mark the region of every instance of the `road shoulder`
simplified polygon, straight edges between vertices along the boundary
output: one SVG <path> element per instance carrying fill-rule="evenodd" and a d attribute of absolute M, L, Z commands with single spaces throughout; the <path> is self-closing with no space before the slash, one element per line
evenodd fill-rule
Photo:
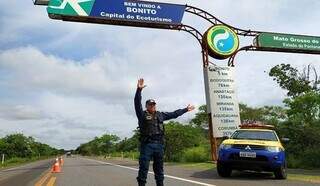
<path fill-rule="evenodd" d="M 209 162 L 205 163 L 165 163 L 165 169 L 166 173 L 184 177 L 187 175 L 192 175 L 196 177 L 201 177 L 201 174 L 206 174 L 212 175 L 212 172 L 216 172 L 216 165 L 212 163 Z M 293 169 L 288 169 L 288 181 L 296 181 L 309 183 L 313 183 L 317 184 L 320 183 L 320 170 L 313 170 Z M 134 167 L 138 167 L 138 161 L 130 159 L 114 158 L 109 158 L 107 159 L 103 157 L 86 157 L 86 158 L 98 160 L 107 162 L 124 166 Z M 236 177 L 242 177 L 240 176 L 248 177 L 247 173 L 241 174 L 236 173 Z M 265 174 L 268 178 L 273 176 L 273 174 Z M 259 173 L 253 175 L 260 177 Z"/>

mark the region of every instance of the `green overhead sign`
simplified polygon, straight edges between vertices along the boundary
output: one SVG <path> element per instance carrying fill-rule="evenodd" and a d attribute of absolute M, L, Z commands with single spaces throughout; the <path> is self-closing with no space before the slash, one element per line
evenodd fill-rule
<path fill-rule="evenodd" d="M 303 53 L 320 53 L 320 37 L 309 36 L 297 35 L 286 34 L 270 33 L 261 33 L 256 37 L 255 44 L 258 48 L 273 51 L 277 51 Z"/>

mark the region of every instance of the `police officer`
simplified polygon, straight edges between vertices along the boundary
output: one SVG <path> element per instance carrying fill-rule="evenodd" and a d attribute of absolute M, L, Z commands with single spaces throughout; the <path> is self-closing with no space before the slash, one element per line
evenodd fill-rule
<path fill-rule="evenodd" d="M 163 186 L 164 175 L 163 170 L 164 141 L 164 121 L 176 118 L 182 115 L 187 112 L 194 110 L 194 106 L 188 105 L 186 108 L 177 110 L 173 112 L 160 112 L 156 110 L 156 104 L 155 100 L 151 99 L 146 101 L 146 110 L 144 111 L 142 107 L 141 100 L 141 93 L 142 89 L 146 87 L 142 78 L 138 80 L 137 88 L 134 100 L 136 114 L 138 119 L 139 124 L 140 136 L 140 150 L 139 167 L 139 171 L 137 179 L 139 186 L 145 186 L 146 182 L 149 166 L 150 159 L 153 158 L 153 170 L 155 174 L 155 179 L 158 186 Z"/>

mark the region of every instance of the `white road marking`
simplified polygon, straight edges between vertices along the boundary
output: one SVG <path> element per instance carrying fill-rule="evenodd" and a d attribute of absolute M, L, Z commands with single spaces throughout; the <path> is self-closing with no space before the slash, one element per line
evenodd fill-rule
<path fill-rule="evenodd" d="M 164 175 L 164 177 L 165 177 L 178 180 L 187 182 L 192 183 L 199 185 L 208 186 L 217 186 L 215 185 L 214 185 L 206 183 L 196 181 L 182 178 L 169 175 Z M 139 169 L 115 164 L 110 163 L 97 160 L 96 160 L 85 158 L 80 157 L 83 159 L 96 162 L 98 163 L 105 164 L 113 166 L 127 169 L 137 171 L 139 171 Z M 154 174 L 154 172 L 150 171 L 147 173 L 155 175 Z"/>
<path fill-rule="evenodd" d="M 17 169 L 17 167 L 13 167 L 15 168 L 5 169 L 0 171 L 1 172 L 5 172 Z M 18 168 L 24 167 L 25 166 L 22 166 Z"/>

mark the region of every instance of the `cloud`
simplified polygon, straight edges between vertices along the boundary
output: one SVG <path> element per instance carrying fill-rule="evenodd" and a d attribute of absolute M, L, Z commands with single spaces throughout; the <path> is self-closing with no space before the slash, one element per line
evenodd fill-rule
<path fill-rule="evenodd" d="M 16 105 L 12 106 L 8 105 L 1 105 L 0 108 L 0 118 L 6 119 L 9 120 L 37 120 L 45 118 L 44 114 L 39 110 L 38 109 L 28 105 Z"/>
<path fill-rule="evenodd" d="M 50 91 L 70 95 L 88 95 L 104 97 L 106 95 L 117 95 L 120 100 L 122 96 L 127 96 L 127 86 L 120 84 L 123 82 L 118 82 L 119 84 L 113 84 L 114 76 L 111 74 L 115 74 L 114 69 L 109 68 L 107 65 L 97 62 L 82 64 L 74 61 L 66 60 L 49 55 L 47 56 L 36 49 L 31 47 L 22 48 L 4 51 L 0 55 L 0 68 L 11 72 L 9 77 L 6 78 L 5 82 L 9 88 L 25 91 L 40 92 Z"/>
<path fill-rule="evenodd" d="M 8 131 L 22 130 L 37 136 L 43 141 L 47 141 L 52 138 L 53 132 L 48 131 L 56 130 L 65 146 L 74 148 L 78 143 L 74 145 L 74 140 L 68 141 L 70 133 L 88 133 L 98 135 L 108 131 L 124 137 L 132 134 L 132 130 L 136 129 L 137 123 L 133 109 L 133 96 L 135 91 L 136 81 L 138 77 L 144 76 L 149 86 L 144 93 L 144 100 L 151 96 L 159 101 L 159 109 L 169 111 L 184 107 L 190 102 L 202 104 L 203 95 L 197 96 L 195 89 L 191 84 L 203 87 L 203 83 L 198 84 L 194 81 L 201 80 L 201 67 L 197 73 L 197 78 L 185 78 L 175 71 L 187 71 L 197 64 L 185 64 L 178 59 L 184 50 L 178 50 L 164 63 L 160 55 L 161 51 L 155 48 L 149 56 L 152 61 L 140 56 L 143 46 L 137 45 L 136 50 L 131 52 L 132 59 L 114 57 L 107 53 L 103 53 L 99 56 L 83 62 L 62 59 L 55 56 L 44 54 L 36 48 L 29 47 L 7 50 L 0 52 L 0 69 L 10 73 L 0 79 L 1 89 L 5 89 L 8 94 L 15 92 L 21 92 L 24 98 L 17 103 L 31 104 L 47 117 L 38 121 L 33 128 L 23 129 L 18 125 L 11 125 Z M 192 115 L 188 114 L 180 120 L 187 121 Z M 2 113 L 4 120 L 9 118 L 8 113 Z M 168 45 L 156 45 L 161 49 Z M 8 125 L 13 122 L 6 121 L 3 125 Z M 36 128 L 44 128 L 44 131 L 40 131 Z M 24 126 L 31 125 L 28 121 Z M 149 43 L 153 45 L 159 41 Z M 135 68 L 130 67 L 135 63 Z M 180 69 L 183 65 L 186 69 Z M 52 130 L 52 126 L 57 127 Z M 176 93 L 174 97 L 172 92 Z"/>

